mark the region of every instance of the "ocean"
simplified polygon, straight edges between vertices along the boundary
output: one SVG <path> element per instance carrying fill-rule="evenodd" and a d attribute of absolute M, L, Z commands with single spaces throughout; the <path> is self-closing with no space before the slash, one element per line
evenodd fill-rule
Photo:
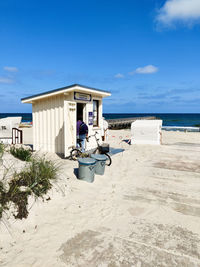
<path fill-rule="evenodd" d="M 104 113 L 103 116 L 107 119 L 108 119 L 128 118 L 133 117 L 154 116 L 159 119 L 163 120 L 163 126 L 175 126 L 180 127 L 178 126 L 187 127 L 196 127 L 194 126 L 200 127 L 200 113 L 191 114 L 193 113 L 188 114 L 166 113 Z M 22 122 L 31 122 L 32 120 L 32 114 L 30 113 L 0 113 L 0 118 L 9 117 L 22 116 Z"/>
<path fill-rule="evenodd" d="M 127 118 L 133 117 L 137 117 L 154 116 L 158 119 L 164 120 L 163 121 L 163 126 L 190 127 L 200 127 L 200 113 L 193 113 L 195 114 L 189 113 L 164 113 L 118 113 L 113 114 L 105 113 L 104 116 L 107 119 Z"/>
<path fill-rule="evenodd" d="M 32 120 L 32 113 L 0 113 L 0 120 L 1 118 L 10 117 L 22 117 L 22 122 L 31 122 Z"/>

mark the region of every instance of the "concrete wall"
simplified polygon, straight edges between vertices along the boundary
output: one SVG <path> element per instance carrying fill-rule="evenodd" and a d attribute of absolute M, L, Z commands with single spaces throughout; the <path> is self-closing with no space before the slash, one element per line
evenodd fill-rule
<path fill-rule="evenodd" d="M 160 145 L 161 143 L 161 134 L 162 124 L 162 120 L 137 120 L 131 124 L 131 144 L 155 144 Z"/>

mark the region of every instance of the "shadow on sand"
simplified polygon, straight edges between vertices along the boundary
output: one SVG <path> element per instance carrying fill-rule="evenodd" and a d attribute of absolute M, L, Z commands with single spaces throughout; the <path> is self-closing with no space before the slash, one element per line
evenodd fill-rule
<path fill-rule="evenodd" d="M 74 174 L 77 178 L 78 180 L 78 168 L 74 168 Z"/>

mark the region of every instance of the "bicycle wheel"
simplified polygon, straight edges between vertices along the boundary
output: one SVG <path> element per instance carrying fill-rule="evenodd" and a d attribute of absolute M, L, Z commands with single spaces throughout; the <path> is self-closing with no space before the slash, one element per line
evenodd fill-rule
<path fill-rule="evenodd" d="M 107 157 L 106 164 L 108 166 L 110 166 L 112 164 L 112 160 L 109 154 L 105 153 L 106 157 Z"/>
<path fill-rule="evenodd" d="M 79 149 L 75 148 L 76 149 L 72 149 L 70 153 L 70 159 L 73 160 L 78 160 L 76 159 L 80 157 L 82 153 Z"/>

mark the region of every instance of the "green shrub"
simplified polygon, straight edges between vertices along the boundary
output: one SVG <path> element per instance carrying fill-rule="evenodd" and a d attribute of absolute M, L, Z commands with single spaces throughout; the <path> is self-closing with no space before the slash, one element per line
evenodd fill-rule
<path fill-rule="evenodd" d="M 2 216 L 3 212 L 3 208 L 0 204 L 0 219 Z"/>
<path fill-rule="evenodd" d="M 42 195 L 47 193 L 47 192 L 51 187 L 51 180 L 55 180 L 57 175 L 57 171 L 58 169 L 52 161 L 45 160 L 44 158 L 39 158 L 41 159 L 32 159 L 30 164 L 28 168 L 21 172 L 15 175 L 15 179 L 17 179 L 17 183 L 21 186 L 25 186 L 29 187 L 36 196 L 42 196 Z"/>
<path fill-rule="evenodd" d="M 2 216 L 3 211 L 7 208 L 5 198 L 5 196 L 6 192 L 3 184 L 0 180 L 0 219 Z"/>
<path fill-rule="evenodd" d="M 2 158 L 4 151 L 4 144 L 0 143 L 0 160 Z"/>
<path fill-rule="evenodd" d="M 20 219 L 25 218 L 28 216 L 27 203 L 28 205 L 28 196 L 32 193 L 29 191 L 21 191 L 20 188 L 15 181 L 15 179 L 9 182 L 9 188 L 7 192 L 5 190 L 2 194 L 2 197 L 0 198 L 1 210 L 2 210 L 0 216 L 1 217 L 4 210 L 8 209 L 8 203 L 13 202 L 15 206 L 17 213 L 17 214 L 13 216 Z"/>
<path fill-rule="evenodd" d="M 10 149 L 10 153 L 15 157 L 23 161 L 29 161 L 31 160 L 32 152 L 29 150 L 25 149 L 22 147 L 18 148 L 12 147 Z"/>
<path fill-rule="evenodd" d="M 20 219 L 28 217 L 27 203 L 28 205 L 28 198 L 31 194 L 36 197 L 41 197 L 47 193 L 52 186 L 51 182 L 57 178 L 58 167 L 54 163 L 43 158 L 38 159 L 32 159 L 28 167 L 18 173 L 14 173 L 13 178 L 9 183 L 9 188 L 7 192 L 4 189 L 3 184 L 4 183 L 0 182 L 0 219 L 4 210 L 8 208 L 8 203 L 13 202 L 16 208 L 17 214 L 13 216 Z M 22 189 L 23 186 L 23 191 Z"/>

